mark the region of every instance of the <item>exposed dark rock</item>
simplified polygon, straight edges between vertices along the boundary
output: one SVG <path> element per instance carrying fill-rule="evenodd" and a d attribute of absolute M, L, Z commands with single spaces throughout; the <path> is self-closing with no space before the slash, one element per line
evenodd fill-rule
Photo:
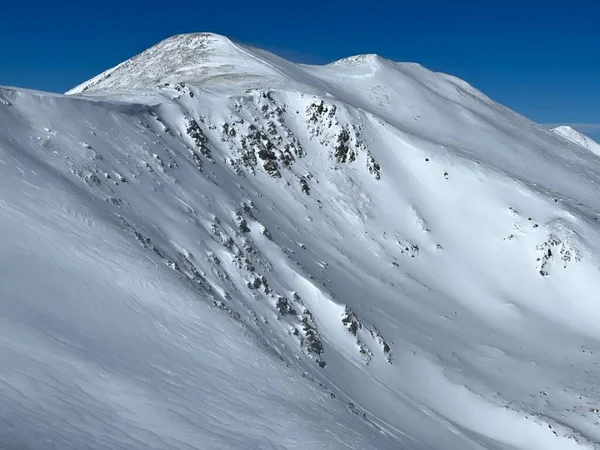
<path fill-rule="evenodd" d="M 346 307 L 344 313 L 342 317 L 342 322 L 346 329 L 354 336 L 356 336 L 358 330 L 363 328 L 359 321 L 354 312 L 348 307 Z"/>

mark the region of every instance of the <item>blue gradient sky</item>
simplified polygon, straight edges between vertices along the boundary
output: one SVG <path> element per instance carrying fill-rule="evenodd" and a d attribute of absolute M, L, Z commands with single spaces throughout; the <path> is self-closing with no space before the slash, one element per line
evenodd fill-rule
<path fill-rule="evenodd" d="M 541 123 L 600 123 L 600 5 L 591 0 L 573 0 L 560 6 L 534 1 L 465 1 L 443 2 L 434 0 L 369 2 L 309 0 L 294 3 L 286 1 L 169 2 L 149 0 L 81 2 L 75 7 L 63 0 L 52 2 L 11 2 L 2 6 L 0 28 L 0 84 L 62 92 L 171 35 L 185 32 L 210 31 L 224 34 L 240 42 L 258 46 L 299 62 L 322 63 L 358 53 L 378 53 L 393 60 L 418 62 L 433 70 L 450 73 L 466 80 L 496 100 Z"/>

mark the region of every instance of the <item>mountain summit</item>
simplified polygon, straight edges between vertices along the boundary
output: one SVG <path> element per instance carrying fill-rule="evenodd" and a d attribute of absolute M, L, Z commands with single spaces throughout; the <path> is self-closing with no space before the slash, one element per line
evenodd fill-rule
<path fill-rule="evenodd" d="M 555 128 L 551 129 L 555 133 L 584 148 L 591 151 L 595 154 L 600 156 L 600 144 L 599 144 L 591 138 L 569 126 L 560 126 Z"/>
<path fill-rule="evenodd" d="M 600 157 L 499 104 L 462 80 L 410 63 L 399 63 L 374 55 L 358 55 L 324 66 L 300 65 L 211 33 L 174 36 L 62 95 L 0 87 L 0 243 L 2 250 L 0 312 L 0 448 L 122 449 L 267 448 L 506 450 L 594 449 L 600 441 L 598 384 L 600 260 Z"/>
<path fill-rule="evenodd" d="M 272 76 L 278 73 L 253 55 L 251 49 L 235 44 L 226 37 L 210 33 L 198 33 L 173 36 L 164 40 L 140 54 L 106 71 L 85 83 L 71 90 L 67 94 L 108 90 L 139 88 L 154 88 L 162 84 L 172 82 L 206 82 L 212 78 L 223 78 L 228 81 L 235 77 L 256 78 Z"/>

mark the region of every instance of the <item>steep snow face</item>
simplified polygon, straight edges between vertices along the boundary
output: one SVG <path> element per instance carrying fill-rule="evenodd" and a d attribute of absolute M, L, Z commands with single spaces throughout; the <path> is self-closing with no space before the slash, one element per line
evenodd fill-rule
<path fill-rule="evenodd" d="M 591 138 L 581 133 L 569 126 L 561 126 L 551 129 L 555 133 L 596 154 L 600 156 L 600 144 L 599 144 Z"/>
<path fill-rule="evenodd" d="M 84 95 L 61 96 L 15 89 L 0 89 L 0 219 L 3 269 L 0 273 L 0 355 L 2 362 L 0 445 L 11 448 L 137 448 L 570 449 L 593 448 L 600 439 L 598 428 L 597 354 L 600 350 L 596 293 L 600 288 L 600 162 L 595 155 L 499 105 L 460 79 L 370 55 L 353 57 L 327 66 L 299 66 L 263 51 L 242 47 L 214 34 L 173 37 L 73 91 Z"/>

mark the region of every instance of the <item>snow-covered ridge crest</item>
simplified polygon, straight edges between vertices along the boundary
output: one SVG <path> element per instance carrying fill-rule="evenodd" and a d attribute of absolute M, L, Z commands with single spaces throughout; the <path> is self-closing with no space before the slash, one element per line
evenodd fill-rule
<path fill-rule="evenodd" d="M 318 91 L 323 89 L 318 80 L 324 74 L 336 72 L 342 77 L 359 77 L 388 70 L 401 70 L 407 73 L 427 70 L 416 63 L 400 63 L 388 60 L 376 54 L 360 54 L 341 59 L 323 66 L 294 64 L 268 52 L 234 42 L 224 36 L 212 33 L 194 33 L 173 36 L 160 42 L 152 47 L 68 91 L 67 94 L 93 94 L 132 90 L 154 89 L 169 83 L 185 83 L 214 88 L 224 84 L 230 88 L 234 84 L 241 88 L 285 86 L 295 85 L 299 90 Z"/>

